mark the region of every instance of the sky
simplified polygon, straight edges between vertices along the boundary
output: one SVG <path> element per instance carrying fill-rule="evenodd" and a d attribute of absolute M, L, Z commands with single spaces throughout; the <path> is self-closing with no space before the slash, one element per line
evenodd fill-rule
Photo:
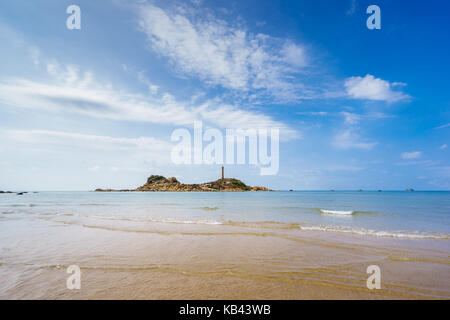
<path fill-rule="evenodd" d="M 205 128 L 217 129 L 225 134 L 225 129 L 275 128 L 279 130 L 279 168 L 275 175 L 261 175 L 259 164 L 225 164 L 225 176 L 238 178 L 251 185 L 263 185 L 274 189 L 319 190 L 403 190 L 410 187 L 419 190 L 450 190 L 450 40 L 450 4 L 446 1 L 341 0 L 291 1 L 214 1 L 202 0 L 180 1 L 95 1 L 9 0 L 0 2 L 0 190 L 91 190 L 98 187 L 133 188 L 142 185 L 150 174 L 174 176 L 184 183 L 196 183 L 219 179 L 221 164 L 175 164 L 171 157 L 175 142 L 170 139 L 174 131 L 183 127 L 193 132 L 194 121 L 201 121 Z M 378 4 L 381 14 L 381 29 L 368 29 L 366 8 Z M 81 11 L 81 29 L 68 29 L 66 23 L 70 15 L 65 10 L 71 5 L 78 5 Z"/>

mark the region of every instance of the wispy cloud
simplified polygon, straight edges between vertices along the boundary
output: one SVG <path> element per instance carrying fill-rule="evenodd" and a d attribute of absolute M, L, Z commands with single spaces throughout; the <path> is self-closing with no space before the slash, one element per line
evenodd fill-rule
<path fill-rule="evenodd" d="M 385 119 L 394 117 L 393 115 L 380 112 L 359 113 L 344 111 L 339 112 L 317 111 L 308 111 L 304 112 L 296 112 L 296 114 L 301 115 L 307 116 L 328 117 L 326 116 L 333 117 L 344 117 L 344 123 L 348 125 L 356 124 L 363 120 L 372 120 Z"/>
<path fill-rule="evenodd" d="M 41 53 L 38 47 L 28 42 L 26 36 L 19 30 L 11 26 L 6 24 L 2 21 L 0 21 L 0 40 L 5 48 L 12 46 L 16 48 L 20 48 L 24 52 L 28 53 L 28 57 L 35 66 L 39 66 L 41 61 Z"/>
<path fill-rule="evenodd" d="M 442 129 L 448 127 L 450 127 L 450 123 L 449 123 L 436 127 L 436 129 Z"/>
<path fill-rule="evenodd" d="M 329 115 L 329 113 L 325 111 L 310 111 L 308 112 L 297 112 L 296 114 L 300 115 L 315 116 L 325 116 Z"/>
<path fill-rule="evenodd" d="M 405 166 L 420 166 L 429 167 L 437 165 L 439 163 L 438 161 L 428 160 L 413 160 L 415 161 L 397 162 L 396 165 Z"/>
<path fill-rule="evenodd" d="M 372 75 L 369 74 L 364 77 L 350 77 L 345 81 L 345 85 L 346 91 L 349 97 L 356 99 L 360 99 L 381 101 L 385 101 L 391 103 L 408 100 L 410 99 L 410 96 L 406 94 L 401 91 L 394 91 L 392 87 L 400 87 L 405 85 L 402 83 L 391 83 L 385 80 L 379 79 L 381 78 L 376 78 Z"/>
<path fill-rule="evenodd" d="M 422 156 L 422 152 L 418 151 L 415 151 L 411 152 L 404 152 L 401 154 L 401 158 L 406 159 L 417 159 L 421 157 Z"/>
<path fill-rule="evenodd" d="M 373 148 L 377 143 L 368 141 L 361 139 L 360 135 L 359 135 L 354 128 L 350 128 L 343 131 L 337 133 L 334 137 L 332 141 L 333 146 L 340 149 L 354 149 L 369 150 Z"/>
<path fill-rule="evenodd" d="M 356 124 L 361 120 L 361 116 L 355 113 L 352 113 L 343 111 L 343 112 L 339 113 L 343 116 L 344 116 L 345 122 L 346 124 L 350 124 L 351 125 Z"/>
<path fill-rule="evenodd" d="M 157 152 L 166 151 L 170 151 L 172 146 L 169 142 L 149 137 L 130 138 L 93 135 L 89 135 L 78 133 L 60 131 L 38 130 L 12 130 L 7 133 L 9 137 L 17 141 L 36 144 L 66 145 L 73 147 L 78 147 L 98 149 L 123 150 L 135 149 L 144 150 L 151 150 Z"/>
<path fill-rule="evenodd" d="M 33 46 L 29 48 L 29 53 L 32 61 L 35 66 L 39 66 L 40 62 L 40 51 L 37 47 L 33 47 Z"/>
<path fill-rule="evenodd" d="M 309 94 L 304 84 L 293 78 L 292 74 L 302 72 L 309 62 L 306 47 L 288 40 L 275 38 L 264 34 L 253 34 L 241 27 L 236 27 L 227 22 L 214 17 L 210 12 L 198 12 L 194 10 L 165 10 L 150 4 L 141 6 L 140 17 L 140 28 L 146 34 L 152 49 L 161 55 L 168 58 L 174 68 L 185 76 L 195 77 L 212 86 L 220 86 L 227 89 L 238 90 L 241 94 L 248 93 L 253 97 L 261 95 L 268 96 L 278 101 L 296 101 Z"/>
<path fill-rule="evenodd" d="M 171 162 L 170 156 L 173 145 L 171 141 L 149 137 L 139 137 L 135 138 L 88 134 L 66 131 L 42 130 L 10 130 L 1 132 L 1 136 L 4 141 L 11 141 L 14 145 L 27 151 L 33 156 L 37 154 L 43 155 L 49 157 L 66 159 L 65 157 L 70 155 L 67 161 L 77 161 L 78 158 L 81 163 L 95 162 L 85 169 L 91 172 L 98 172 L 106 170 L 115 172 L 124 171 L 135 171 L 144 172 L 148 171 L 149 167 L 156 165 L 163 166 L 168 166 Z M 113 166 L 117 170 L 112 170 Z"/>
<path fill-rule="evenodd" d="M 81 72 L 79 67 L 72 65 L 61 67 L 56 63 L 48 63 L 47 72 L 55 78 L 56 84 L 49 81 L 36 82 L 25 79 L 8 79 L 0 82 L 0 101 L 7 105 L 17 107 L 37 109 L 53 112 L 75 113 L 97 118 L 102 118 L 120 121 L 148 122 L 158 124 L 178 126 L 192 125 L 195 120 L 202 120 L 212 125 L 222 128 L 279 128 L 284 139 L 294 138 L 298 136 L 298 132 L 281 122 L 274 120 L 269 116 L 259 112 L 240 108 L 233 105 L 223 103 L 219 100 L 206 100 L 199 104 L 178 101 L 175 97 L 167 93 L 159 93 L 157 89 L 147 95 L 137 94 L 115 89 L 110 83 L 103 84 L 95 79 L 92 72 Z"/>

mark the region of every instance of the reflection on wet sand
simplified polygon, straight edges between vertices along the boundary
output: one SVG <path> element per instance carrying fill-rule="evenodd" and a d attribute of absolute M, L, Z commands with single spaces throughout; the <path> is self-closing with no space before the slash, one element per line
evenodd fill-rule
<path fill-rule="evenodd" d="M 107 219 L 100 217 L 84 217 L 69 215 L 48 215 L 24 216 L 11 214 L 1 224 L 1 240 L 4 244 L 0 253 L 0 298 L 7 299 L 192 299 L 423 299 L 450 299 L 450 265 L 447 239 L 405 239 L 305 230 L 301 225 L 274 222 L 248 223 L 231 222 L 222 224 L 142 222 L 129 219 Z M 82 273 L 81 290 L 67 290 L 66 285 L 66 267 L 74 264 L 80 266 Z M 382 290 L 369 290 L 366 286 L 367 275 L 366 268 L 370 265 L 379 265 L 382 275 Z"/>

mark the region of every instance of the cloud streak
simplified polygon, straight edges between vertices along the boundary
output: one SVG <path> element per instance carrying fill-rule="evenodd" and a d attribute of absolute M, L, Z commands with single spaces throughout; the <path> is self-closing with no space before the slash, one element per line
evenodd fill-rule
<path fill-rule="evenodd" d="M 362 140 L 358 133 L 354 129 L 350 128 L 336 134 L 333 139 L 332 143 L 335 148 L 342 149 L 353 149 L 370 150 L 378 143 Z"/>
<path fill-rule="evenodd" d="M 450 123 L 449 123 L 442 125 L 435 128 L 436 129 L 441 129 L 445 128 L 450 127 Z"/>
<path fill-rule="evenodd" d="M 28 143 L 40 143 L 56 145 L 62 145 L 79 146 L 100 149 L 123 150 L 132 149 L 161 151 L 170 151 L 172 146 L 171 144 L 163 140 L 156 139 L 151 137 L 127 138 L 119 137 L 121 138 L 107 136 L 95 135 L 89 135 L 77 133 L 60 131 L 38 130 L 14 130 L 9 132 L 9 136 L 15 140 Z"/>
<path fill-rule="evenodd" d="M 180 102 L 171 95 L 167 93 L 142 95 L 114 89 L 111 85 L 99 83 L 91 72 L 81 72 L 78 67 L 72 65 L 61 69 L 56 63 L 51 63 L 46 66 L 49 74 L 55 77 L 57 84 L 49 82 L 36 82 L 25 79 L 11 79 L 0 81 L 0 102 L 10 106 L 35 109 L 53 112 L 80 114 L 91 117 L 122 121 L 146 122 L 165 125 L 180 126 L 192 125 L 194 121 L 201 120 L 220 128 L 280 128 L 281 133 L 287 139 L 298 137 L 299 133 L 281 122 L 274 120 L 270 116 L 254 111 L 242 109 L 230 104 L 226 104 L 218 100 L 209 100 L 194 105 L 188 102 Z"/>
<path fill-rule="evenodd" d="M 15 146 L 20 145 L 25 146 L 24 150 L 32 152 L 38 152 L 46 155 L 59 154 L 70 154 L 71 161 L 78 156 L 85 161 L 99 161 L 100 157 L 104 163 L 113 163 L 117 170 L 115 171 L 122 171 L 131 164 L 138 165 L 144 165 L 138 170 L 145 171 L 149 164 L 166 165 L 170 163 L 170 155 L 173 145 L 171 142 L 151 137 L 140 137 L 134 138 L 87 134 L 65 131 L 43 130 L 11 130 L 2 132 L 2 138 L 13 142 Z M 102 167 L 96 164 L 87 169 L 92 172 L 98 172 Z M 107 154 L 112 156 L 102 158 Z"/>
<path fill-rule="evenodd" d="M 405 159 L 417 159 L 421 157 L 422 155 L 423 154 L 419 151 L 416 151 L 412 152 L 403 152 L 401 155 L 402 158 Z"/>

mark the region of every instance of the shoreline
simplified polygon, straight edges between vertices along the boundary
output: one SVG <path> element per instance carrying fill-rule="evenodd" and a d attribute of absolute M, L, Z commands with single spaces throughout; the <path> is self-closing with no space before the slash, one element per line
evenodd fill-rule
<path fill-rule="evenodd" d="M 448 241 L 383 238 L 296 229 L 273 228 L 269 225 L 225 225 L 187 224 L 107 220 L 91 217 L 87 220 L 72 216 L 44 216 L 37 219 L 25 220 L 8 218 L 0 223 L 0 239 L 4 244 L 10 230 L 21 229 L 24 235 L 4 245 L 9 253 L 0 258 L 0 270 L 4 276 L 0 290 L 0 299 L 251 299 L 450 299 L 450 266 Z M 82 290 L 72 291 L 65 289 L 66 268 L 74 263 L 82 269 Z M 382 290 L 369 290 L 366 286 L 367 275 L 366 268 L 370 265 L 379 265 L 382 273 Z M 27 282 L 16 281 L 16 273 Z M 18 240 L 22 246 L 14 245 Z"/>
<path fill-rule="evenodd" d="M 70 193 L 43 193 L 20 196 L 4 195 L 0 210 L 0 299 L 288 299 L 450 299 L 450 242 L 447 231 L 447 194 L 392 193 L 377 194 L 349 193 L 294 193 L 289 192 L 233 194 L 175 193 L 132 194 Z M 82 271 L 81 291 L 66 289 L 67 267 L 78 265 Z M 367 285 L 367 268 L 373 265 L 379 266 L 381 273 L 381 290 L 368 290 Z M 429 231 L 400 231 L 415 228 Z M 428 236 L 440 236 L 432 240 Z M 386 230 L 399 231 L 391 234 Z M 430 223 L 421 224 L 424 219 Z"/>

